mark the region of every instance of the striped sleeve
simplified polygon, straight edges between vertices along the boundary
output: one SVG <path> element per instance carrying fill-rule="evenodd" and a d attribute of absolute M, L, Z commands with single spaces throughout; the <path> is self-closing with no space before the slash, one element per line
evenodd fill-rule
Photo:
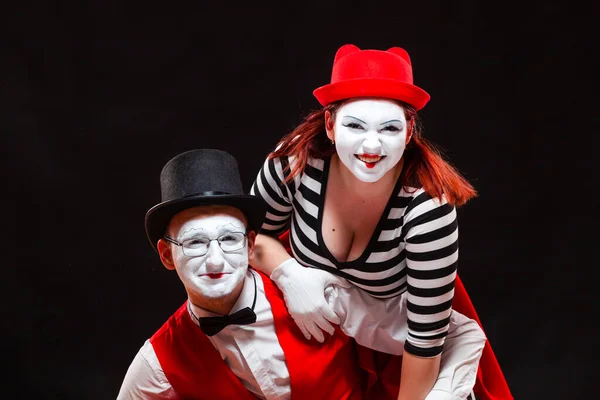
<path fill-rule="evenodd" d="M 448 331 L 453 298 L 458 256 L 458 227 L 455 207 L 449 204 L 445 200 L 433 199 L 421 189 L 416 192 L 405 213 L 402 234 L 405 239 L 406 249 L 407 280 L 408 336 L 404 349 L 412 354 L 423 357 L 432 357 L 440 354 Z"/>
<path fill-rule="evenodd" d="M 283 183 L 285 177 L 284 170 L 287 163 L 287 157 L 281 157 L 283 158 L 267 159 L 264 163 L 251 187 L 250 194 L 262 197 L 265 201 L 267 205 L 266 216 L 260 232 L 269 235 L 277 235 L 288 229 L 288 223 L 292 214 L 292 195 L 289 186 Z"/>

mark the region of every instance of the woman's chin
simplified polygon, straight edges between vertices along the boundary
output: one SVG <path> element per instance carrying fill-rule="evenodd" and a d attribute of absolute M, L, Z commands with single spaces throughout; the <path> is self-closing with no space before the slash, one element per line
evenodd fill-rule
<path fill-rule="evenodd" d="M 355 173 L 354 172 L 355 177 L 359 180 L 366 183 L 373 183 L 379 181 L 385 174 L 386 173 L 381 173 L 381 171 L 359 171 Z"/>

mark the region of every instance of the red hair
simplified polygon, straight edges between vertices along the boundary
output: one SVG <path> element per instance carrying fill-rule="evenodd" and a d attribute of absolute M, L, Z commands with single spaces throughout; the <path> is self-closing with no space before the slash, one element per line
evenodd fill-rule
<path fill-rule="evenodd" d="M 404 163 L 400 177 L 403 186 L 422 187 L 430 196 L 441 200 L 443 194 L 449 204 L 459 207 L 478 194 L 470 183 L 447 161 L 442 156 L 439 150 L 431 143 L 422 137 L 419 117 L 414 107 L 404 103 L 399 102 L 405 111 L 409 129 L 410 140 L 402 157 Z M 301 123 L 289 133 L 285 135 L 279 143 L 277 149 L 269 154 L 268 158 L 273 158 L 285 156 L 292 156 L 297 158 L 284 182 L 289 182 L 302 173 L 309 158 L 327 158 L 335 153 L 335 148 L 325 134 L 325 112 L 330 111 L 334 122 L 336 110 L 341 106 L 342 102 L 338 102 L 326 106 L 307 115 Z"/>

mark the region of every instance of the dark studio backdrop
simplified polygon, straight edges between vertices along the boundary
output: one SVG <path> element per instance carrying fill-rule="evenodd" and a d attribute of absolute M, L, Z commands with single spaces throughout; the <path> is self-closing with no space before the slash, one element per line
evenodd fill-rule
<path fill-rule="evenodd" d="M 165 270 L 147 241 L 143 223 L 146 210 L 160 201 L 159 174 L 164 163 L 180 152 L 199 147 L 222 148 L 237 157 L 245 188 L 249 188 L 264 159 L 278 139 L 318 105 L 311 90 L 328 82 L 335 50 L 346 42 L 369 48 L 404 47 L 412 57 L 415 82 L 433 96 L 423 111 L 424 135 L 440 146 L 477 189 L 480 195 L 459 210 L 461 256 L 459 271 L 516 399 L 593 399 L 596 366 L 591 355 L 598 336 L 593 330 L 593 271 L 598 263 L 591 253 L 598 200 L 592 195 L 597 113 L 593 98 L 594 13 L 590 3 L 538 2 L 390 2 L 327 2 L 237 6 L 228 2 L 197 2 L 194 7 L 98 2 L 70 4 L 46 3 L 12 6 L 2 12 L 0 103 L 4 225 L 2 281 L 4 384 L 2 399 L 114 399 L 126 370 L 140 346 L 186 298 L 175 273 Z"/>

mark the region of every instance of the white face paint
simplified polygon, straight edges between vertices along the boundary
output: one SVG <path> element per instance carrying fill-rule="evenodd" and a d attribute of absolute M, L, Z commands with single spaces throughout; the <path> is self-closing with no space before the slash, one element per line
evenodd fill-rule
<path fill-rule="evenodd" d="M 393 101 L 382 99 L 358 99 L 346 103 L 339 108 L 336 114 L 334 129 L 336 151 L 341 161 L 352 173 L 358 179 L 364 182 L 376 182 L 399 163 L 406 147 L 407 125 L 404 109 L 400 105 Z"/>
<path fill-rule="evenodd" d="M 224 253 L 216 240 L 210 241 L 208 251 L 204 256 L 192 257 L 185 256 L 180 246 L 172 245 L 173 260 L 178 274 L 186 288 L 195 292 L 206 298 L 215 299 L 222 298 L 232 293 L 244 278 L 248 267 L 248 241 L 246 236 L 244 241 L 245 245 L 240 250 Z M 238 217 L 223 212 L 216 215 L 210 215 L 205 212 L 193 212 L 194 209 L 184 211 L 185 215 L 180 217 L 188 219 L 182 224 L 175 223 L 176 231 L 171 232 L 177 242 L 182 242 L 191 238 L 202 238 L 215 239 L 222 235 L 233 232 L 246 232 L 245 223 Z"/>

